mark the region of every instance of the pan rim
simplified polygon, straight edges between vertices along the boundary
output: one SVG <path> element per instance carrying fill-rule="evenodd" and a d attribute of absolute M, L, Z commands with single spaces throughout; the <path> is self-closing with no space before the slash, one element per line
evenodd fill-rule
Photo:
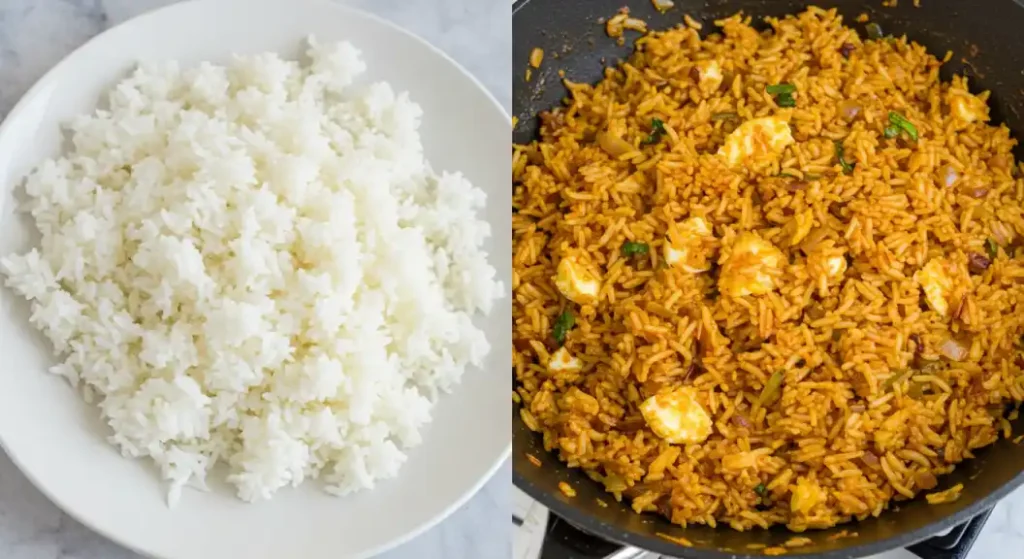
<path fill-rule="evenodd" d="M 654 553 L 691 559 L 762 559 L 769 556 L 759 553 L 725 551 L 718 549 L 701 549 L 679 545 L 663 538 L 639 533 L 599 519 L 584 508 L 558 498 L 531 481 L 523 472 L 528 466 L 518 457 L 513 457 L 513 485 L 577 528 L 617 544 L 636 547 Z M 849 559 L 877 554 L 899 548 L 907 548 L 967 522 L 992 508 L 1007 495 L 1024 485 L 1024 469 L 1003 484 L 959 510 L 917 528 L 875 541 L 823 551 L 801 552 L 799 548 L 787 550 L 786 557 L 813 557 L 817 559 Z M 526 429 L 513 406 L 513 438 L 522 437 L 527 433 L 536 438 L 537 434 Z M 513 23 L 518 13 L 529 4 L 531 0 L 514 0 L 512 8 Z M 559 471 L 575 470 L 568 467 L 550 451 L 543 451 L 553 458 Z M 886 510 L 882 516 L 898 515 L 898 511 Z M 1024 8 L 1024 0 L 1011 0 L 1018 6 Z M 859 522 L 850 522 L 839 526 L 852 527 Z"/>

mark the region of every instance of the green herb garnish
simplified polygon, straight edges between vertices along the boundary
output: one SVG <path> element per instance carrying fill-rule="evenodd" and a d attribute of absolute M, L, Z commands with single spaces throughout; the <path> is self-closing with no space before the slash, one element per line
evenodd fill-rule
<path fill-rule="evenodd" d="M 995 240 L 991 238 L 987 238 L 985 242 L 985 248 L 990 260 L 994 260 L 998 254 L 998 245 Z"/>
<path fill-rule="evenodd" d="M 884 38 L 884 33 L 880 25 L 876 23 L 868 23 L 865 27 L 868 37 L 873 40 L 880 40 Z"/>
<path fill-rule="evenodd" d="M 553 338 L 560 344 L 564 343 L 567 333 L 571 330 L 575 323 L 575 319 L 573 315 L 569 310 L 565 310 L 555 321 L 552 331 Z"/>
<path fill-rule="evenodd" d="M 911 371 L 910 368 L 893 372 L 884 382 L 882 386 L 882 392 L 885 393 L 889 392 L 893 387 L 896 384 L 905 378 Z"/>
<path fill-rule="evenodd" d="M 796 86 L 789 83 L 780 83 L 766 86 L 766 92 L 773 96 L 776 103 L 780 107 L 785 107 L 787 108 L 796 106 L 796 101 L 792 94 L 796 92 Z"/>
<path fill-rule="evenodd" d="M 765 385 L 757 401 L 758 405 L 762 406 L 774 400 L 782 385 L 784 378 L 784 372 L 780 370 L 773 374 Z"/>
<path fill-rule="evenodd" d="M 899 136 L 901 130 L 898 126 L 890 124 L 884 128 L 883 134 L 886 139 L 893 139 Z"/>
<path fill-rule="evenodd" d="M 784 93 L 776 96 L 775 99 L 776 104 L 780 107 L 787 108 L 791 108 L 796 106 L 795 98 L 790 94 Z"/>
<path fill-rule="evenodd" d="M 796 92 L 796 86 L 792 84 L 788 83 L 778 83 L 780 84 L 768 85 L 765 90 L 771 95 L 786 94 L 791 94 Z"/>
<path fill-rule="evenodd" d="M 899 113 L 892 111 L 888 112 L 888 118 L 891 126 L 895 126 L 904 131 L 916 142 L 918 139 L 918 132 L 917 127 Z"/>
<path fill-rule="evenodd" d="M 755 493 L 762 497 L 766 496 L 767 490 L 766 486 L 762 483 L 759 483 L 754 489 Z"/>
<path fill-rule="evenodd" d="M 654 144 L 660 141 L 661 137 L 665 132 L 664 124 L 663 121 L 657 118 L 653 118 L 651 126 L 652 131 L 643 142 L 645 144 Z"/>
<path fill-rule="evenodd" d="M 855 167 L 856 163 L 846 161 L 844 157 L 844 148 L 842 142 L 837 139 L 834 143 L 836 156 L 843 170 L 844 174 L 851 174 Z"/>
<path fill-rule="evenodd" d="M 645 243 L 629 241 L 626 241 L 620 249 L 622 256 L 627 257 L 638 255 L 646 255 L 649 251 L 649 245 Z"/>

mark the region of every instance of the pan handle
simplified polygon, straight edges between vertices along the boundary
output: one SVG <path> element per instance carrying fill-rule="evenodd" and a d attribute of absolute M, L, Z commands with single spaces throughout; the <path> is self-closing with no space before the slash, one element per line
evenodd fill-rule
<path fill-rule="evenodd" d="M 585 559 L 657 559 L 658 556 L 635 547 L 625 546 L 607 541 L 602 538 L 597 538 L 586 532 L 579 529 L 553 514 L 549 514 L 543 543 L 539 559 L 564 559 L 568 558 Z"/>
<path fill-rule="evenodd" d="M 919 557 L 929 559 L 966 559 L 970 550 L 991 513 L 991 509 L 978 514 L 965 523 L 953 528 L 951 532 L 942 536 L 937 536 L 908 547 L 907 550 Z"/>

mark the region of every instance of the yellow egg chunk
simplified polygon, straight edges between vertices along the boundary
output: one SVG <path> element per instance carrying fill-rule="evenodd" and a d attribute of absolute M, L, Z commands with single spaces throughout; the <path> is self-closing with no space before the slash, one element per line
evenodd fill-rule
<path fill-rule="evenodd" d="M 720 64 L 715 60 L 703 60 L 696 63 L 696 68 L 699 75 L 698 80 L 698 86 L 701 91 L 707 94 L 718 90 L 722 83 L 723 79 L 723 75 Z"/>
<path fill-rule="evenodd" d="M 723 264 L 718 283 L 720 291 L 734 298 L 750 295 L 760 295 L 768 293 L 775 289 L 775 279 L 780 273 L 786 259 L 782 252 L 769 242 L 752 233 L 742 233 L 736 240 L 727 261 Z"/>
<path fill-rule="evenodd" d="M 554 373 L 569 372 L 575 372 L 582 369 L 582 362 L 577 358 L 571 355 L 564 346 L 552 353 L 548 365 L 548 370 Z"/>
<path fill-rule="evenodd" d="M 791 512 L 802 514 L 808 514 L 814 507 L 827 501 L 827 493 L 820 486 L 817 482 L 800 476 L 792 490 L 791 507 Z"/>
<path fill-rule="evenodd" d="M 568 256 L 561 259 L 556 271 L 555 284 L 558 290 L 568 299 L 579 304 L 592 304 L 597 301 L 597 296 L 600 290 L 601 284 L 600 280 L 575 256 Z"/>
<path fill-rule="evenodd" d="M 955 87 L 949 89 L 946 96 L 951 115 L 958 120 L 960 124 L 967 124 L 979 121 L 989 121 L 989 110 L 987 104 L 982 100 L 968 91 Z"/>
<path fill-rule="evenodd" d="M 664 245 L 663 254 L 666 263 L 670 266 L 677 266 L 691 273 L 699 273 L 708 271 L 710 267 L 709 257 L 711 252 L 710 244 L 714 239 L 713 233 L 706 220 L 700 217 L 693 217 L 676 224 L 676 234 L 670 234 L 669 238 Z"/>
<path fill-rule="evenodd" d="M 803 211 L 796 213 L 793 220 L 793 231 L 790 240 L 791 245 L 798 245 L 810 232 L 814 224 L 814 219 L 813 210 L 807 209 Z"/>
<path fill-rule="evenodd" d="M 645 400 L 640 406 L 642 416 L 655 434 L 671 444 L 688 444 L 704 442 L 712 432 L 712 420 L 696 399 L 697 391 L 690 387 L 682 387 L 673 391 L 655 395 Z"/>
<path fill-rule="evenodd" d="M 914 280 L 921 286 L 929 307 L 942 316 L 948 316 L 950 303 L 954 288 L 954 278 L 955 268 L 946 260 L 942 258 L 932 258 L 922 269 L 915 273 Z"/>
<path fill-rule="evenodd" d="M 787 120 L 777 116 L 770 116 L 749 120 L 740 125 L 728 136 L 718 152 L 719 156 L 723 158 L 729 167 L 736 167 L 745 162 L 763 162 L 778 157 L 786 147 L 794 142 Z"/>

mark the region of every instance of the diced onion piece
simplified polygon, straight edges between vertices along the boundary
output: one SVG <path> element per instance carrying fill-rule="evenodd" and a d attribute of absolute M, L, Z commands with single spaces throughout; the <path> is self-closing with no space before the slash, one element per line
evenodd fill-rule
<path fill-rule="evenodd" d="M 939 347 L 939 353 L 951 360 L 957 362 L 964 360 L 967 356 L 969 352 L 967 347 L 966 347 L 955 339 L 950 338 L 941 343 Z"/>
<path fill-rule="evenodd" d="M 613 135 L 607 132 L 598 132 L 597 137 L 598 145 L 607 153 L 613 157 L 617 158 L 635 151 L 634 147 L 628 142 L 619 137 Z"/>

